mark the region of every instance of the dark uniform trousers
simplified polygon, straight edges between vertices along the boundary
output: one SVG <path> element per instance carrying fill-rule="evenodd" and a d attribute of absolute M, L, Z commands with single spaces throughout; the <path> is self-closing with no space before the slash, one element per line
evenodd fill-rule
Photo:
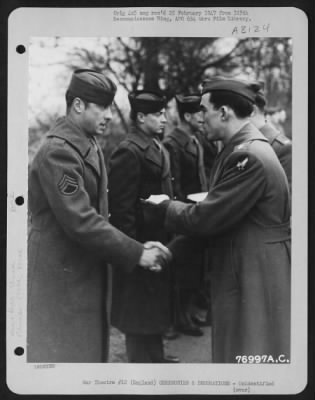
<path fill-rule="evenodd" d="M 159 363 L 163 362 L 164 356 L 162 335 L 140 335 L 126 334 L 126 349 L 127 353 L 128 361 L 132 363 Z"/>
<path fill-rule="evenodd" d="M 167 152 L 158 140 L 148 136 L 137 128 L 133 128 L 124 141 L 120 144 L 111 157 L 109 165 L 109 204 L 112 223 L 128 235 L 142 242 L 154 240 L 166 243 L 169 236 L 164 229 L 160 228 L 160 221 L 154 221 L 152 214 L 153 207 L 145 204 L 141 201 L 153 194 L 166 194 L 172 197 L 172 190 L 169 161 Z M 170 277 L 169 268 L 165 267 L 159 274 L 143 270 L 137 270 L 128 275 L 120 271 L 114 271 L 113 287 L 112 324 L 126 334 L 126 349 L 129 362 L 142 363 L 154 363 L 163 362 L 164 356 L 162 335 L 170 325 Z"/>

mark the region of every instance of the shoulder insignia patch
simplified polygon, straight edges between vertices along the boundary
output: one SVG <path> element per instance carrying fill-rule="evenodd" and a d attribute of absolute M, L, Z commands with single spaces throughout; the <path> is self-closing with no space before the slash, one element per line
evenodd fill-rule
<path fill-rule="evenodd" d="M 63 195 L 72 195 L 76 193 L 79 187 L 78 181 L 65 174 L 64 175 L 58 184 L 58 187 L 60 191 Z"/>
<path fill-rule="evenodd" d="M 243 171 L 245 169 L 246 165 L 248 162 L 248 158 L 247 156 L 244 160 L 240 161 L 236 164 L 236 168 L 240 171 Z"/>

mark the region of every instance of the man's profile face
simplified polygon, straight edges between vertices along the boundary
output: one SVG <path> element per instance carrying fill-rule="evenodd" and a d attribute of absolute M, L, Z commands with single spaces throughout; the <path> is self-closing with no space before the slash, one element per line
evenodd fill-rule
<path fill-rule="evenodd" d="M 155 113 L 151 113 L 144 115 L 143 120 L 143 122 L 141 126 L 144 131 L 149 134 L 154 136 L 155 135 L 162 135 L 164 131 L 166 123 L 165 108 L 160 111 Z"/>
<path fill-rule="evenodd" d="M 191 114 L 191 117 L 189 123 L 191 127 L 194 132 L 199 132 L 203 131 L 204 119 L 204 112 L 202 111 L 198 111 L 198 112 Z"/>
<path fill-rule="evenodd" d="M 112 118 L 111 106 L 105 106 L 93 103 L 88 103 L 85 108 L 82 114 L 82 120 L 83 128 L 88 134 L 93 135 L 104 135 L 109 122 Z"/>
<path fill-rule="evenodd" d="M 210 102 L 211 98 L 211 93 L 205 93 L 202 97 L 201 102 L 201 106 L 203 111 L 204 117 L 204 129 L 209 140 L 221 140 L 221 132 L 222 134 L 221 128 L 222 126 L 220 109 L 215 109 L 213 104 Z"/>

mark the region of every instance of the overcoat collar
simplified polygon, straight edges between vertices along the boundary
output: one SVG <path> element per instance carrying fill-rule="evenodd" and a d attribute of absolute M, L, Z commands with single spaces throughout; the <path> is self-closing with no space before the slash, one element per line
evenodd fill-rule
<path fill-rule="evenodd" d="M 162 155 L 160 151 L 154 143 L 153 140 L 154 138 L 148 135 L 139 128 L 134 126 L 129 133 L 128 137 L 130 141 L 136 144 L 140 149 L 144 151 L 144 157 L 155 164 L 162 168 L 163 162 Z"/>
<path fill-rule="evenodd" d="M 154 138 L 148 135 L 136 126 L 133 126 L 130 131 L 128 135 L 129 140 L 134 143 L 138 146 L 143 150 L 144 150 L 152 144 L 152 139 Z"/>
<path fill-rule="evenodd" d="M 187 151 L 189 153 L 196 157 L 198 156 L 198 152 L 196 146 L 193 142 L 193 137 L 196 137 L 199 141 L 198 137 L 190 133 L 189 132 L 187 128 L 187 130 L 181 127 L 178 127 L 170 134 L 174 141 Z"/>
<path fill-rule="evenodd" d="M 273 126 L 268 123 L 267 123 L 261 127 L 260 130 L 263 135 L 268 139 L 271 144 L 276 138 L 279 134 L 279 130 L 278 132 Z"/>
<path fill-rule="evenodd" d="M 185 129 L 181 127 L 176 127 L 178 128 L 175 128 L 171 134 L 170 134 L 173 139 L 179 144 L 184 147 L 185 145 L 191 141 L 191 137 L 192 137 L 188 131 L 188 130 Z"/>
<path fill-rule="evenodd" d="M 80 128 L 66 117 L 60 117 L 56 122 L 56 123 L 52 129 L 48 134 L 48 137 L 56 137 L 60 138 L 64 140 L 70 145 L 78 151 L 84 160 L 94 168 L 98 175 L 102 175 L 101 174 L 99 162 L 99 157 L 96 149 L 93 145 L 93 139 L 88 137 Z"/>

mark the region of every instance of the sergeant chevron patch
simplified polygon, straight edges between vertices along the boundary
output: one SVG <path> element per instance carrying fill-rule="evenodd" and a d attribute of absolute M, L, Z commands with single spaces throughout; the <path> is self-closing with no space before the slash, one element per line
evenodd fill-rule
<path fill-rule="evenodd" d="M 79 185 L 77 181 L 69 176 L 65 174 L 64 175 L 58 184 L 58 187 L 60 191 L 63 195 L 72 195 L 76 193 L 79 187 Z"/>
<path fill-rule="evenodd" d="M 246 157 L 243 161 L 239 161 L 236 166 L 237 169 L 241 171 L 244 170 L 248 161 L 248 157 Z"/>

